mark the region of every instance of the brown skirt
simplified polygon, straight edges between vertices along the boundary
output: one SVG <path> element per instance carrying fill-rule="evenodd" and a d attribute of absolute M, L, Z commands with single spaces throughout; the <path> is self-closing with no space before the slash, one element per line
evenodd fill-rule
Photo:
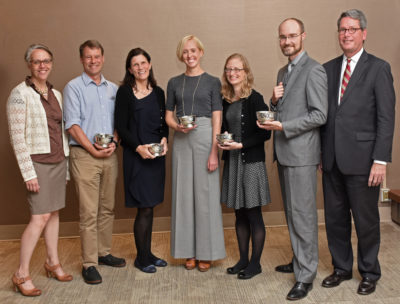
<path fill-rule="evenodd" d="M 66 182 L 67 170 L 67 161 L 66 159 L 58 163 L 52 164 L 48 164 L 33 162 L 34 167 L 36 172 L 40 189 L 38 193 L 30 192 L 28 190 L 28 200 L 32 215 L 49 213 L 61 209 L 65 207 Z"/>

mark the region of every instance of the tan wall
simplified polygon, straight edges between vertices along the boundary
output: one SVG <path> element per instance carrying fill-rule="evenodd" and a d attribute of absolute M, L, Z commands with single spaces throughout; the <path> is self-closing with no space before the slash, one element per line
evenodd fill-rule
<path fill-rule="evenodd" d="M 204 69 L 213 75 L 220 76 L 226 56 L 239 51 L 248 57 L 256 80 L 256 89 L 268 99 L 279 67 L 285 64 L 286 58 L 281 55 L 277 39 L 277 27 L 280 21 L 287 17 L 298 17 L 304 21 L 307 33 L 306 48 L 311 56 L 322 63 L 341 53 L 337 43 L 336 21 L 341 11 L 352 8 L 361 8 L 366 14 L 369 22 L 366 50 L 390 62 L 396 83 L 396 92 L 399 96 L 400 52 L 399 27 L 400 1 L 379 0 L 337 1 L 309 0 L 300 1 L 292 0 L 205 0 L 197 1 L 169 0 L 123 0 L 113 1 L 77 0 L 61 1 L 39 0 L 30 2 L 18 0 L 12 1 L 0 0 L 0 99 L 3 109 L 0 113 L 0 129 L 2 141 L 0 148 L 1 170 L 0 174 L 1 200 L 0 224 L 6 225 L 27 223 L 29 216 L 24 187 L 9 141 L 5 111 L 6 100 L 12 88 L 22 81 L 28 72 L 23 60 L 23 54 L 29 43 L 38 42 L 48 45 L 55 55 L 54 67 L 50 80 L 60 91 L 68 81 L 81 73 L 82 68 L 79 62 L 78 50 L 79 44 L 88 39 L 97 39 L 104 45 L 106 59 L 104 75 L 115 83 L 123 78 L 125 57 L 131 48 L 139 46 L 145 49 L 151 54 L 156 77 L 161 87 L 165 88 L 169 78 L 184 71 L 184 66 L 175 58 L 175 47 L 181 37 L 190 33 L 197 35 L 205 44 Z M 266 144 L 268 170 L 273 201 L 264 211 L 278 211 L 283 209 L 276 167 L 272 162 L 272 141 Z M 78 207 L 72 181 L 68 186 L 67 206 L 61 213 L 61 221 L 78 221 Z M 388 186 L 394 188 L 400 187 L 399 141 L 394 138 L 393 163 L 388 170 Z M 135 211 L 124 208 L 121 169 L 117 191 L 116 218 L 131 218 Z M 165 202 L 156 209 L 156 216 L 169 216 L 171 207 L 170 182 L 167 178 Z M 318 198 L 318 209 L 323 207 L 321 188 L 319 183 Z M 168 158 L 168 177 L 170 173 L 170 159 Z"/>

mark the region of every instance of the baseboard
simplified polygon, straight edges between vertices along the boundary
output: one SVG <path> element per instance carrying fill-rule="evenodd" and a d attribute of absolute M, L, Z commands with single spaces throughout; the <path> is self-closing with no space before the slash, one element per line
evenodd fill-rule
<path fill-rule="evenodd" d="M 24 223 L 20 225 L 0 225 L 0 240 L 7 240 L 20 239 L 21 236 L 26 226 Z M 263 216 L 266 227 L 281 226 L 286 225 L 285 215 L 283 211 L 273 211 L 271 212 L 263 212 Z M 79 237 L 79 222 L 60 222 L 60 237 Z M 133 219 L 117 219 L 114 221 L 113 234 L 131 233 L 134 221 Z M 155 217 L 153 224 L 153 232 L 163 232 L 170 231 L 170 217 Z M 391 209 L 389 204 L 380 206 L 379 209 L 381 222 L 391 221 Z M 223 222 L 225 230 L 234 228 L 235 221 L 235 217 L 234 213 L 223 213 Z M 324 209 L 318 209 L 318 224 L 324 224 Z"/>

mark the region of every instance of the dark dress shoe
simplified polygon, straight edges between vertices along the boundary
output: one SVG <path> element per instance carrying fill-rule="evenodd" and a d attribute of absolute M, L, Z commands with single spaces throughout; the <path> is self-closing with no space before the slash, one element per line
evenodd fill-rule
<path fill-rule="evenodd" d="M 312 283 L 308 283 L 296 282 L 293 288 L 291 289 L 286 298 L 288 300 L 298 300 L 306 297 L 308 293 L 308 292 L 312 290 L 313 285 Z"/>
<path fill-rule="evenodd" d="M 147 266 L 143 266 L 139 263 L 137 259 L 135 259 L 134 264 L 134 266 L 143 272 L 148 273 L 155 273 L 157 271 L 156 267 L 152 264 L 151 264 Z"/>
<path fill-rule="evenodd" d="M 261 267 L 259 267 L 254 270 L 250 270 L 247 268 L 243 270 L 241 270 L 238 274 L 238 279 L 245 280 L 253 278 L 256 275 L 261 273 L 262 271 Z"/>
<path fill-rule="evenodd" d="M 98 257 L 98 263 L 101 265 L 106 265 L 114 267 L 123 267 L 127 264 L 126 263 L 125 259 L 112 256 L 113 255 L 109 254 L 107 255 Z"/>
<path fill-rule="evenodd" d="M 374 292 L 376 288 L 377 280 L 373 280 L 368 278 L 369 277 L 364 277 L 360 283 L 358 288 L 357 293 L 361 295 L 368 295 Z"/>
<path fill-rule="evenodd" d="M 293 273 L 294 271 L 293 267 L 293 263 L 291 261 L 291 263 L 283 265 L 280 265 L 275 267 L 275 271 L 283 273 Z"/>
<path fill-rule="evenodd" d="M 352 279 L 352 273 L 347 272 L 343 273 L 340 273 L 335 270 L 332 274 L 325 278 L 322 283 L 322 286 L 327 288 L 334 287 L 338 286 L 343 281 Z"/>
<path fill-rule="evenodd" d="M 82 274 L 84 281 L 88 284 L 98 284 L 102 283 L 102 277 L 94 266 L 91 266 L 86 269 L 83 266 L 82 270 Z"/>
<path fill-rule="evenodd" d="M 152 259 L 152 261 L 150 262 L 152 262 L 154 266 L 159 267 L 165 267 L 169 264 L 166 261 L 160 258 L 154 258 L 156 259 Z"/>

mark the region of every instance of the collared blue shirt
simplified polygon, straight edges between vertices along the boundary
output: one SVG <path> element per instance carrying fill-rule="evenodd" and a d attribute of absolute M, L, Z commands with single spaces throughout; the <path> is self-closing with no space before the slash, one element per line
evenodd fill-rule
<path fill-rule="evenodd" d="M 118 88 L 117 85 L 107 80 L 101 74 L 101 81 L 98 86 L 86 73 L 82 74 L 69 82 L 64 89 L 63 93 L 64 107 L 64 113 L 65 129 L 69 129 L 72 125 L 78 125 L 83 131 L 91 142 L 94 143 L 94 134 L 101 133 L 113 134 L 114 130 L 114 114 L 116 93 Z M 70 135 L 69 143 L 72 145 L 79 145 Z"/>

